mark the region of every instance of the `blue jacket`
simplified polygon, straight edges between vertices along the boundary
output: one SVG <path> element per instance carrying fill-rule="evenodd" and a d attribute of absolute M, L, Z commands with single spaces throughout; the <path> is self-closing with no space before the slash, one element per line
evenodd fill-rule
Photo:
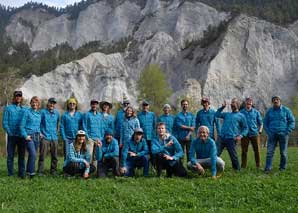
<path fill-rule="evenodd" d="M 114 119 L 113 115 L 109 114 L 108 114 L 101 112 L 102 116 L 103 124 L 104 128 L 103 126 L 103 134 L 102 132 L 103 136 L 105 132 L 108 128 L 109 129 L 113 131 L 114 131 Z"/>
<path fill-rule="evenodd" d="M 146 140 L 143 137 L 142 140 L 138 143 L 137 143 L 132 139 L 127 142 L 124 146 L 122 153 L 122 158 L 121 165 L 124 167 L 126 167 L 127 159 L 131 157 L 129 156 L 128 152 L 130 151 L 133 152 L 137 154 L 137 157 L 141 157 L 148 154 L 148 148 Z"/>
<path fill-rule="evenodd" d="M 68 165 L 67 164 L 71 162 L 78 163 L 79 163 L 81 169 L 85 167 L 85 162 L 90 162 L 90 154 L 88 150 L 84 153 L 80 152 L 77 152 L 75 149 L 74 144 L 71 143 L 69 146 L 69 150 L 65 160 L 64 163 L 64 167 Z M 86 168 L 85 171 L 85 172 L 89 173 L 90 172 L 90 168 Z"/>
<path fill-rule="evenodd" d="M 162 115 L 158 118 L 157 123 L 162 122 L 166 124 L 166 129 L 168 133 L 173 134 L 174 134 L 174 124 L 175 116 L 170 114 L 171 115 L 166 115 L 164 114 Z"/>
<path fill-rule="evenodd" d="M 24 110 L 25 108 L 22 106 L 17 106 L 16 104 L 13 104 L 6 106 L 4 109 L 2 124 L 4 129 L 8 135 L 9 136 L 21 136 L 20 127 L 21 120 L 23 116 Z"/>
<path fill-rule="evenodd" d="M 103 123 L 102 114 L 98 112 L 97 111 L 95 115 L 91 110 L 87 112 L 86 112 L 83 117 L 83 129 L 86 133 L 86 137 L 89 139 L 90 138 L 94 140 L 98 139 L 101 140 L 103 139 L 104 135 L 104 127 Z"/>
<path fill-rule="evenodd" d="M 224 139 L 235 139 L 237 135 L 238 136 L 242 137 L 247 135 L 248 131 L 247 123 L 244 115 L 238 111 L 239 112 L 222 112 L 224 108 L 225 107 L 220 107 L 217 111 L 215 115 L 216 117 L 224 119 L 224 120 L 223 124 L 221 128 L 220 137 Z"/>
<path fill-rule="evenodd" d="M 96 158 L 99 162 L 100 161 L 104 158 L 103 157 L 107 159 L 114 157 L 118 157 L 119 155 L 119 149 L 118 142 L 114 137 L 110 143 L 107 143 L 105 139 L 102 140 L 102 146 L 100 147 L 96 146 Z"/>
<path fill-rule="evenodd" d="M 168 163 L 172 166 L 181 158 L 185 155 L 184 154 L 182 148 L 180 144 L 175 137 L 169 134 L 166 135 L 165 139 L 156 138 L 152 140 L 152 154 L 165 154 L 170 156 L 174 158 L 174 160 L 173 160 Z M 174 143 L 170 146 L 166 147 L 165 145 L 172 140 L 173 142 Z"/>
<path fill-rule="evenodd" d="M 263 121 L 262 120 L 261 113 L 257 110 L 254 108 L 253 108 L 249 111 L 245 108 L 240 111 L 245 117 L 247 122 L 248 128 L 248 132 L 247 136 L 255 136 L 259 134 L 259 129 L 262 124 Z"/>
<path fill-rule="evenodd" d="M 114 125 L 115 129 L 115 135 L 113 136 L 118 137 L 120 138 L 121 132 L 121 127 L 125 117 L 125 113 L 124 109 L 120 109 L 117 113 L 115 119 Z"/>
<path fill-rule="evenodd" d="M 152 140 L 155 134 L 155 130 L 156 120 L 155 114 L 152 112 L 145 112 L 143 111 L 138 113 L 138 117 L 140 124 L 140 125 L 144 132 L 144 138 L 147 140 Z"/>
<path fill-rule="evenodd" d="M 31 108 L 26 110 L 25 110 L 22 118 L 20 126 L 21 136 L 25 138 L 29 135 L 31 135 L 35 133 L 40 133 L 41 119 L 41 112 L 39 111 L 40 110 L 36 111 Z"/>
<path fill-rule="evenodd" d="M 176 116 L 174 124 L 176 129 L 177 139 L 180 140 L 184 140 L 187 135 L 189 134 L 189 130 L 182 129 L 181 127 L 182 125 L 190 127 L 195 127 L 195 118 L 193 114 L 194 113 L 188 112 L 185 114 L 182 112 L 181 112 L 176 115 Z M 189 137 L 192 138 L 192 137 L 193 136 Z"/>
<path fill-rule="evenodd" d="M 47 141 L 54 141 L 58 142 L 57 127 L 58 129 L 59 117 L 60 117 L 59 113 L 55 108 L 52 113 L 47 109 L 42 109 L 41 112 L 41 133 Z"/>
<path fill-rule="evenodd" d="M 129 117 L 131 118 L 125 118 L 122 124 L 121 130 L 120 143 L 120 144 L 124 144 L 130 140 L 134 132 L 134 129 L 139 128 L 140 128 L 140 124 L 138 118 L 134 117 Z"/>
<path fill-rule="evenodd" d="M 189 155 L 192 165 L 194 165 L 197 163 L 197 159 L 203 159 L 210 158 L 211 160 L 211 170 L 212 176 L 215 176 L 217 171 L 216 167 L 217 155 L 217 150 L 215 142 L 212 138 L 208 137 L 208 139 L 204 142 L 199 138 L 196 139 L 192 141 L 190 148 Z"/>
<path fill-rule="evenodd" d="M 213 138 L 214 138 L 214 125 L 215 127 L 216 125 L 217 133 L 220 133 L 220 123 L 219 119 L 215 117 L 215 115 L 216 111 L 214 109 L 210 109 L 207 111 L 204 109 L 202 109 L 198 111 L 196 117 L 196 133 L 198 129 L 198 128 L 203 125 L 208 127 L 209 129 L 209 136 Z"/>
<path fill-rule="evenodd" d="M 82 118 L 83 116 L 81 112 L 75 111 L 74 115 L 72 117 L 68 111 L 67 111 L 65 112 L 64 112 L 61 118 L 60 127 L 60 132 L 61 136 L 64 141 L 67 139 L 75 139 L 76 135 L 78 130 L 82 129 Z"/>
<path fill-rule="evenodd" d="M 281 134 L 288 135 L 295 127 L 295 119 L 290 109 L 284 106 L 279 107 L 281 108 L 276 109 L 272 107 L 267 112 L 264 119 L 264 128 L 268 135 L 269 136 L 271 136 L 276 133 Z"/>

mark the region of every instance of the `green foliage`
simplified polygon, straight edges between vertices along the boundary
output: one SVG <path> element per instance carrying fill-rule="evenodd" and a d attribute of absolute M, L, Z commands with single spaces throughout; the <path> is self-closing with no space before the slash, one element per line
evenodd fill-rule
<path fill-rule="evenodd" d="M 158 113 L 162 108 L 163 104 L 165 104 L 167 100 L 171 95 L 172 91 L 168 84 L 164 73 L 158 65 L 152 64 L 148 66 L 147 66 L 141 74 L 141 75 L 137 83 L 137 87 L 140 92 L 138 99 L 141 100 L 146 100 L 150 102 L 151 104 L 151 108 L 154 112 Z"/>

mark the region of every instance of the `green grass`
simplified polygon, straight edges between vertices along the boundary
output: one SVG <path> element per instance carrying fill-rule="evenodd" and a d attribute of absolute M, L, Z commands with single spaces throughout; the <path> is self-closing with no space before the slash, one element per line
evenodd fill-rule
<path fill-rule="evenodd" d="M 232 172 L 231 163 L 225 150 L 222 156 L 226 163 L 226 171 L 220 179 L 214 180 L 209 177 L 210 173 L 200 177 L 191 173 L 188 179 L 176 178 L 171 179 L 151 177 L 147 178 L 141 177 L 141 171 L 138 171 L 139 176 L 135 178 L 116 178 L 97 179 L 93 177 L 87 181 L 80 178 L 64 178 L 63 176 L 53 177 L 49 175 L 23 180 L 16 177 L 7 177 L 6 164 L 5 158 L 0 158 L 0 211 L 9 212 L 94 212 L 170 212 L 292 212 L 298 212 L 298 189 L 297 180 L 298 148 L 289 148 L 289 162 L 287 170 L 283 172 L 278 172 L 279 155 L 274 157 L 274 171 L 269 175 L 255 169 L 252 153 L 250 146 L 249 161 L 249 168 L 238 173 Z M 262 163 L 265 159 L 265 149 L 262 149 Z M 62 159 L 60 159 L 59 168 L 62 168 Z M 45 167 L 49 168 L 49 162 Z"/>

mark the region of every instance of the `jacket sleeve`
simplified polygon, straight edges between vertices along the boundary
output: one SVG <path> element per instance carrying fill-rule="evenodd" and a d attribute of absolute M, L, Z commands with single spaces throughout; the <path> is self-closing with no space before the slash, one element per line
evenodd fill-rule
<path fill-rule="evenodd" d="M 197 140 L 193 140 L 191 143 L 189 153 L 189 157 L 192 165 L 195 165 L 196 163 L 195 148 L 195 141 Z"/>
<path fill-rule="evenodd" d="M 244 115 L 242 113 L 241 116 L 242 117 L 241 120 L 241 130 L 240 135 L 243 137 L 247 135 L 248 133 L 248 127 L 246 119 Z"/>
<path fill-rule="evenodd" d="M 61 118 L 60 129 L 60 133 L 63 141 L 67 140 L 66 139 L 65 130 L 65 114 L 63 114 Z"/>
<path fill-rule="evenodd" d="M 142 151 L 138 152 L 137 155 L 138 156 L 140 157 L 145 155 L 148 154 L 148 147 L 146 142 L 143 138 L 142 141 Z"/>
<path fill-rule="evenodd" d="M 154 154 L 163 153 L 164 151 L 164 146 L 162 146 L 158 143 L 157 139 L 153 139 L 152 142 L 152 154 Z"/>
<path fill-rule="evenodd" d="M 20 129 L 21 135 L 24 139 L 25 138 L 28 136 L 25 128 L 26 126 L 26 124 L 28 116 L 28 112 L 26 110 L 23 114 L 23 115 L 20 122 Z"/>
<path fill-rule="evenodd" d="M 287 134 L 288 134 L 294 130 L 295 126 L 295 119 L 293 114 L 290 109 L 287 109 Z"/>
<path fill-rule="evenodd" d="M 105 154 L 104 157 L 106 158 L 110 158 L 119 156 L 119 148 L 118 144 L 116 140 L 114 140 L 110 143 L 113 143 L 110 145 L 114 146 L 112 148 L 113 151 Z"/>
<path fill-rule="evenodd" d="M 270 108 L 266 113 L 264 118 L 263 125 L 264 128 L 268 136 L 272 135 L 271 134 L 269 127 L 269 120 Z"/>
<path fill-rule="evenodd" d="M 121 165 L 122 167 L 126 167 L 126 163 L 128 152 L 129 147 L 129 143 L 128 142 L 124 144 L 124 147 L 122 151 L 122 156 L 121 154 L 122 158 L 121 161 Z"/>
<path fill-rule="evenodd" d="M 83 115 L 82 120 L 82 127 L 85 132 L 87 140 L 88 138 L 89 140 L 88 129 L 88 112 L 87 112 Z"/>
<path fill-rule="evenodd" d="M 103 157 L 103 152 L 102 147 L 96 146 L 96 159 L 97 161 L 101 161 Z"/>
<path fill-rule="evenodd" d="M 211 151 L 210 155 L 211 163 L 211 172 L 212 176 L 216 176 L 217 170 L 216 166 L 217 158 L 217 150 L 214 140 L 212 143 L 210 153 Z"/>
<path fill-rule="evenodd" d="M 195 124 L 195 131 L 196 133 L 200 125 L 200 123 L 199 110 L 196 115 Z"/>
<path fill-rule="evenodd" d="M 225 117 L 225 113 L 222 112 L 225 107 L 221 106 L 223 107 L 218 108 L 218 109 L 215 114 L 215 117 L 218 118 L 224 118 Z"/>
<path fill-rule="evenodd" d="M 174 144 L 173 144 L 175 148 L 175 153 L 172 157 L 175 159 L 173 160 L 178 160 L 184 156 L 184 154 L 182 148 L 180 144 L 177 140 L 178 139 L 173 138 L 173 140 Z"/>
<path fill-rule="evenodd" d="M 4 129 L 9 136 L 13 134 L 12 133 L 10 129 L 8 124 L 9 118 L 9 111 L 7 107 L 5 107 L 2 121 L 2 125 Z"/>
<path fill-rule="evenodd" d="M 74 146 L 69 146 L 69 151 L 68 155 L 69 153 L 69 158 L 71 162 L 80 163 L 85 163 L 86 161 L 85 159 L 81 158 L 77 158 L 75 155 L 75 151 Z"/>

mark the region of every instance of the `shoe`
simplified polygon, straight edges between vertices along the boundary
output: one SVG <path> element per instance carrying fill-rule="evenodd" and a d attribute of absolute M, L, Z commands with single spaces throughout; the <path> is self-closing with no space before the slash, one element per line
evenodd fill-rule
<path fill-rule="evenodd" d="M 271 171 L 271 169 L 264 169 L 264 173 L 267 174 L 269 174 Z"/>

